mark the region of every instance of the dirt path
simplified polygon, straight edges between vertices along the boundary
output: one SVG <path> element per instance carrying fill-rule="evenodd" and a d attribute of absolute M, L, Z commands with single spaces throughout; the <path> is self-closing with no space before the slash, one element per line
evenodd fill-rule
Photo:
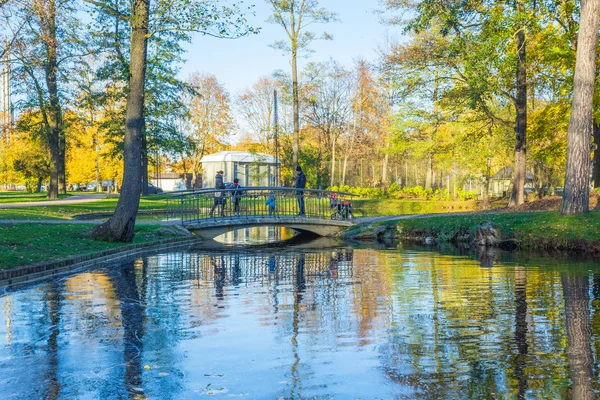
<path fill-rule="evenodd" d="M 106 194 L 77 194 L 79 195 L 74 195 L 58 200 L 52 200 L 32 202 L 12 203 L 4 204 L 0 204 L 0 209 L 24 208 L 27 207 L 40 207 L 54 205 L 64 205 L 80 203 L 92 202 L 104 199 L 108 197 Z"/>

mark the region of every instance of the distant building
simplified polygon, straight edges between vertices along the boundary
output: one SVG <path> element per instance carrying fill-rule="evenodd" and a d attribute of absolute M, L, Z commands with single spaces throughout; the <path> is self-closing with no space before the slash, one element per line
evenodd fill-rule
<path fill-rule="evenodd" d="M 513 179 L 513 168 L 509 166 L 506 166 L 493 175 L 490 180 L 490 191 L 493 196 L 506 196 Z M 525 188 L 534 188 L 534 175 L 527 171 L 526 176 Z"/>
<path fill-rule="evenodd" d="M 190 188 L 192 183 L 192 174 L 190 173 L 185 174 L 181 173 L 163 173 L 165 172 L 157 174 L 152 172 L 149 177 L 149 182 L 153 185 L 162 189 L 165 191 L 169 191 L 186 190 L 186 188 Z"/>
<path fill-rule="evenodd" d="M 280 160 L 270 155 L 265 154 L 235 151 L 224 151 L 205 156 L 201 159 L 202 167 L 202 180 L 204 188 L 213 188 L 215 185 L 215 175 L 218 170 L 224 170 L 224 182 L 233 182 L 234 178 L 238 178 L 241 185 L 245 187 L 258 186 L 274 186 L 276 183 L 276 178 L 279 174 Z"/>

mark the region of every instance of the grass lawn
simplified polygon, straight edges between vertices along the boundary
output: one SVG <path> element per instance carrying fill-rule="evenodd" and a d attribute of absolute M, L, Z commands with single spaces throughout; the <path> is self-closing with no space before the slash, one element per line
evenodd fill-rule
<path fill-rule="evenodd" d="M 52 224 L 23 223 L 15 225 L 0 225 L 0 268 L 4 269 L 29 264 L 34 262 L 61 259 L 122 246 L 122 243 L 109 243 L 92 240 L 89 236 L 89 232 L 94 225 L 68 224 Z M 144 225 L 136 227 L 134 243 L 142 243 L 161 239 L 155 232 L 160 226 Z"/>
<path fill-rule="evenodd" d="M 62 205 L 42 206 L 28 207 L 8 209 L 0 209 L 0 219 L 27 219 L 31 220 L 48 219 L 70 219 L 79 214 L 102 213 L 112 212 L 115 208 L 119 197 L 111 197 L 102 200 L 91 202 Z M 165 210 L 165 201 L 166 195 L 152 195 L 154 196 L 142 197 L 140 201 L 140 211 Z"/>
<path fill-rule="evenodd" d="M 361 199 L 352 201 L 354 209 L 365 215 L 370 217 L 375 216 L 382 216 L 406 214 L 443 213 L 445 212 L 468 211 L 474 211 L 479 209 L 479 202 L 475 201 L 437 201 L 385 199 Z"/>
<path fill-rule="evenodd" d="M 484 221 L 492 221 L 495 227 L 500 230 L 503 239 L 515 239 L 519 241 L 522 247 L 529 248 L 585 249 L 591 247 L 600 249 L 600 212 L 594 211 L 584 215 L 562 216 L 558 211 L 549 211 L 547 212 L 510 212 L 456 216 L 434 216 L 426 218 L 382 222 L 382 224 L 392 224 L 401 228 L 403 237 L 429 236 L 437 238 L 443 241 L 452 239 L 456 234 L 465 235 L 472 234 L 478 224 Z"/>
<path fill-rule="evenodd" d="M 0 204 L 18 203 L 25 202 L 34 202 L 45 201 L 49 200 L 47 197 L 47 193 L 44 192 L 40 193 L 30 193 L 22 191 L 0 191 Z M 73 194 L 71 193 L 64 195 L 59 195 L 59 198 L 63 198 L 68 197 Z"/>

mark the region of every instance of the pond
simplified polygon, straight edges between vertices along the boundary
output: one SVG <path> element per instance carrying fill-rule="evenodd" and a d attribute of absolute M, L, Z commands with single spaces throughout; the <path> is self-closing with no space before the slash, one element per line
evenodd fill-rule
<path fill-rule="evenodd" d="M 592 262 L 526 254 L 488 253 L 478 258 L 452 249 L 433 250 L 405 245 L 388 249 L 334 247 L 311 249 L 305 245 L 300 248 L 267 248 L 179 251 L 143 257 L 119 266 L 94 269 L 7 293 L 0 298 L 0 398 L 87 398 L 191 399 L 200 398 L 301 399 L 484 398 L 596 398 L 600 387 L 596 360 L 600 350 L 600 266 Z"/>

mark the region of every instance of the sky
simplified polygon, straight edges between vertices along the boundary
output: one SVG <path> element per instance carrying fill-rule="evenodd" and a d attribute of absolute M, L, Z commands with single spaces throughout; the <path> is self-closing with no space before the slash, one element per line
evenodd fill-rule
<path fill-rule="evenodd" d="M 255 4 L 255 16 L 249 18 L 250 25 L 261 28 L 261 33 L 234 40 L 221 39 L 205 36 L 195 36 L 191 44 L 186 45 L 187 59 L 180 72 L 180 77 L 184 79 L 194 72 L 214 74 L 232 96 L 236 96 L 263 76 L 270 75 L 274 70 L 281 69 L 291 71 L 290 56 L 268 46 L 274 42 L 286 38 L 286 34 L 282 26 L 265 22 L 270 14 L 270 8 L 265 0 L 244 0 L 245 5 Z M 299 71 L 310 61 L 325 61 L 332 58 L 351 68 L 355 59 L 362 58 L 374 62 L 378 56 L 378 49 L 385 47 L 388 38 L 400 39 L 400 28 L 387 26 L 381 23 L 379 17 L 374 11 L 380 8 L 378 0 L 321 0 L 320 5 L 338 14 L 339 22 L 312 25 L 309 29 L 319 35 L 324 31 L 333 35 L 333 40 L 329 41 L 316 40 L 310 46 L 315 51 L 306 58 L 298 59 Z"/>

